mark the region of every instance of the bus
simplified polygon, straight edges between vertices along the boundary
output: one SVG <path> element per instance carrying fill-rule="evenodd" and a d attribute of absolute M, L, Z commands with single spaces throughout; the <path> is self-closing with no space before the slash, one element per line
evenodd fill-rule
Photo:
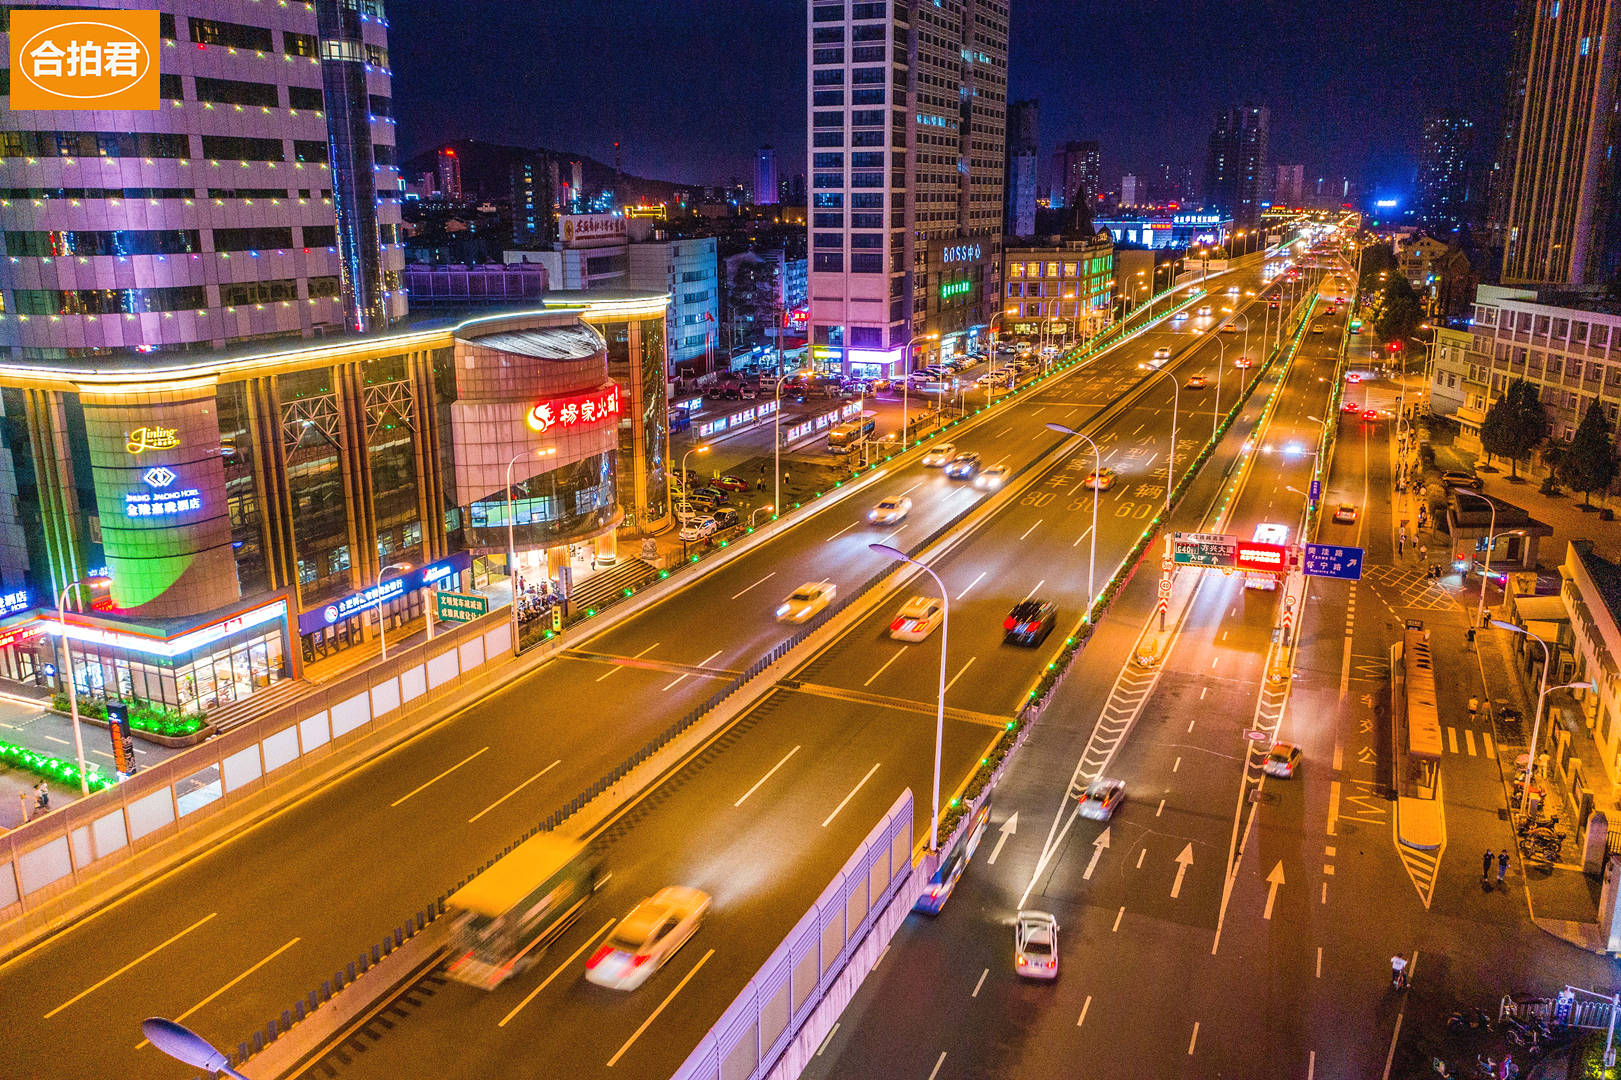
<path fill-rule="evenodd" d="M 541 833 L 519 845 L 448 898 L 446 905 L 452 917 L 451 960 L 446 971 L 452 979 L 491 991 L 513 974 L 523 970 L 574 921 L 599 884 L 597 864 L 583 844 L 548 833 Z"/>
<path fill-rule="evenodd" d="M 841 455 L 860 452 L 864 443 L 874 437 L 876 428 L 875 417 L 864 416 L 859 419 L 835 426 L 828 431 L 828 444 L 830 452 Z"/>
<path fill-rule="evenodd" d="M 988 794 L 983 803 L 973 814 L 972 819 L 949 850 L 943 854 L 925 889 L 915 902 L 913 910 L 933 915 L 939 913 L 949 898 L 987 830 L 991 811 L 991 799 Z"/>
<path fill-rule="evenodd" d="M 1252 538 L 1253 542 L 1282 547 L 1288 543 L 1289 531 L 1287 526 L 1280 524 L 1263 522 L 1256 527 Z M 1245 573 L 1245 588 L 1274 591 L 1279 587 L 1280 575 L 1271 573 Z"/>
<path fill-rule="evenodd" d="M 1393 744 L 1397 752 L 1395 783 L 1398 795 L 1432 799 L 1436 797 L 1443 749 L 1429 632 L 1421 620 L 1406 620 L 1402 641 L 1392 647 L 1392 712 Z"/>

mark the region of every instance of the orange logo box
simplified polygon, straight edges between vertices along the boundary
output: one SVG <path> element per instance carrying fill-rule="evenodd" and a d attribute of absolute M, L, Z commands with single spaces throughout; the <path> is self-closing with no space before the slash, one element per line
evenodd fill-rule
<path fill-rule="evenodd" d="M 100 9 L 52 10 L 13 8 L 10 22 L 11 110 L 155 110 L 159 108 L 159 13 L 155 11 L 121 11 Z"/>

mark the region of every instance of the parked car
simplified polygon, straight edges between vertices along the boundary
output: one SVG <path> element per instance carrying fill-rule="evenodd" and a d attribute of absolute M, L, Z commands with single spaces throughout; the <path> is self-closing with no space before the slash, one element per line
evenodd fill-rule
<path fill-rule="evenodd" d="M 716 522 L 717 532 L 737 526 L 741 520 L 738 510 L 730 507 L 718 507 L 711 515 Z"/>
<path fill-rule="evenodd" d="M 685 523 L 680 530 L 679 537 L 682 541 L 690 543 L 708 539 L 718 530 L 718 523 L 716 518 L 712 516 L 705 516 L 700 518 L 696 517 Z"/>
<path fill-rule="evenodd" d="M 1443 488 L 1462 487 L 1479 490 L 1483 487 L 1483 483 L 1479 476 L 1473 473 L 1468 473 L 1453 471 L 1448 471 L 1441 474 L 1440 481 Z"/>
<path fill-rule="evenodd" d="M 735 475 L 728 474 L 710 480 L 710 485 L 726 492 L 746 492 L 752 487 L 747 481 Z"/>

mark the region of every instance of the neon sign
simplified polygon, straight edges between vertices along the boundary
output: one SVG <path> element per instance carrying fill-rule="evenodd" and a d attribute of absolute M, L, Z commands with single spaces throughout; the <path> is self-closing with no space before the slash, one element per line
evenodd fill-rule
<path fill-rule="evenodd" d="M 1284 546 L 1271 544 L 1240 541 L 1236 545 L 1236 565 L 1239 569 L 1259 571 L 1279 572 L 1285 569 L 1288 549 Z"/>
<path fill-rule="evenodd" d="M 322 607 L 301 612 L 298 618 L 298 627 L 301 634 L 311 633 L 423 588 L 442 587 L 453 582 L 455 575 L 472 568 L 471 554 L 464 551 L 427 565 L 387 579 L 366 589 L 348 595 Z"/>
<path fill-rule="evenodd" d="M 566 429 L 616 418 L 622 413 L 622 389 L 616 384 L 611 384 L 608 388 L 585 395 L 549 399 L 534 406 L 527 415 L 526 422 L 533 431 L 545 432 L 555 427 Z"/>
<path fill-rule="evenodd" d="M 179 444 L 177 429 L 157 426 L 136 428 L 128 433 L 126 447 L 127 452 L 133 455 L 138 455 L 146 451 L 176 448 Z"/>
<path fill-rule="evenodd" d="M 948 300 L 954 297 L 968 294 L 972 289 L 972 282 L 966 281 L 953 282 L 942 285 L 941 290 L 941 300 Z"/>
<path fill-rule="evenodd" d="M 143 518 L 168 517 L 187 512 L 201 510 L 201 492 L 197 489 L 182 489 L 173 491 L 153 492 L 133 492 L 124 494 L 126 518 Z"/>
<path fill-rule="evenodd" d="M 942 253 L 942 258 L 945 263 L 952 263 L 978 260 L 981 256 L 982 252 L 981 246 L 977 244 L 953 245 L 944 249 Z"/>

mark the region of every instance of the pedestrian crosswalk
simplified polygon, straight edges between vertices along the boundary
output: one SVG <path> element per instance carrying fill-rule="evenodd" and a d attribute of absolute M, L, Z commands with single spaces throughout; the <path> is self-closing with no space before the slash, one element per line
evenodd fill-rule
<path fill-rule="evenodd" d="M 1495 760 L 1497 756 L 1497 748 L 1492 735 L 1488 732 L 1465 727 L 1446 726 L 1446 751 L 1451 754 L 1460 754 L 1473 757 L 1477 756 Z"/>

